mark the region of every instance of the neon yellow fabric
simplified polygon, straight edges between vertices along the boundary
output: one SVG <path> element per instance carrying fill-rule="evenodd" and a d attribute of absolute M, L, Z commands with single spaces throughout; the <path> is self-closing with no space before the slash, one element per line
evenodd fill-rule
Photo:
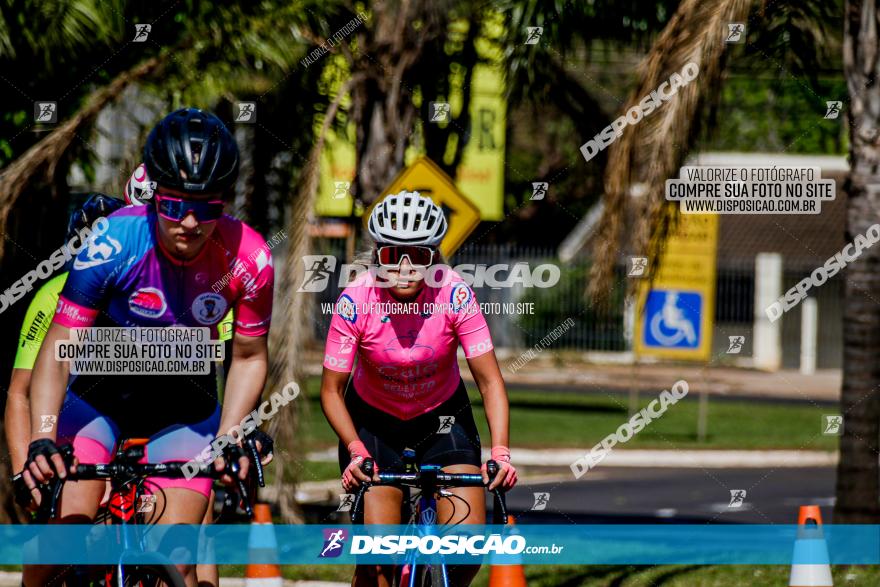
<path fill-rule="evenodd" d="M 17 369 L 32 370 L 44 338 L 52 321 L 61 291 L 67 279 L 68 273 L 64 272 L 45 283 L 37 292 L 30 304 L 26 313 L 20 333 L 19 341 L 13 367 Z"/>

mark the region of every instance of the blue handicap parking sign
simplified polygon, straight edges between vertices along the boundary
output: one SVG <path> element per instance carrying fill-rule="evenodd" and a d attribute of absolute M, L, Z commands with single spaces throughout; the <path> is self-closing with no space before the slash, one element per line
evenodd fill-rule
<path fill-rule="evenodd" d="M 645 306 L 643 336 L 644 345 L 648 347 L 665 348 L 695 349 L 700 346 L 701 330 L 701 319 L 703 308 L 703 297 L 701 293 L 672 290 L 650 290 Z"/>

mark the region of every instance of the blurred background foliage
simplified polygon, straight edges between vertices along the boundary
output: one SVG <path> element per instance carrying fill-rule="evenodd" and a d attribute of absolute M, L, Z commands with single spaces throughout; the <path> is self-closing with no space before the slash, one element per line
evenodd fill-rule
<path fill-rule="evenodd" d="M 6 287 L 59 245 L 71 198 L 70 177 L 75 169 L 82 183 L 119 195 L 131 169 L 139 162 L 142 139 L 161 114 L 184 105 L 210 109 L 230 121 L 235 101 L 257 102 L 257 124 L 235 126 L 243 152 L 242 173 L 232 211 L 266 236 L 285 226 L 303 190 L 316 130 L 341 86 L 332 68 L 344 67 L 354 82 L 333 125 L 338 131 L 355 122 L 360 160 L 356 194 L 368 203 L 382 184 L 382 173 L 371 183 L 364 178 L 377 166 L 393 176 L 401 167 L 381 151 L 396 140 L 424 140 L 426 151 L 453 173 L 458 162 L 443 155 L 470 139 L 468 108 L 459 123 L 414 133 L 411 110 L 424 117 L 428 100 L 449 95 L 479 60 L 474 45 L 480 32 L 500 51 L 508 101 L 504 221 L 477 228 L 484 241 L 555 247 L 601 196 L 606 153 L 585 166 L 578 148 L 617 117 L 637 79 L 639 63 L 680 4 L 674 0 L 519 0 L 422 2 L 325 0 L 198 1 L 162 0 L 147 3 L 116 0 L 0 0 L 0 81 L 4 96 L 0 120 L 0 174 L 56 127 L 34 123 L 34 102 L 57 101 L 59 123 L 72 118 L 95 92 L 152 57 L 161 65 L 125 89 L 145 105 L 146 116 L 133 121 L 141 134 L 118 159 L 114 173 L 99 181 L 96 141 L 113 129 L 99 129 L 91 119 L 78 127 L 68 149 L 43 172 L 30 177 L 17 200 L 0 203 L 8 208 L 0 290 Z M 846 90 L 841 69 L 842 0 L 755 1 L 748 25 L 753 34 L 748 48 L 731 46 L 725 82 L 701 145 L 706 150 L 845 154 L 847 125 L 821 119 L 826 100 L 844 99 Z M 0 329 L 9 334 L 0 341 L 0 384 L 7 380 L 26 299 L 0 315 Z M 367 21 L 310 65 L 301 60 L 361 12 Z M 548 198 L 531 202 L 532 181 L 549 181 Z M 526 27 L 544 26 L 540 44 L 525 45 Z M 137 23 L 153 26 L 146 42 L 133 42 Z M 483 25 L 501 18 L 500 34 Z M 780 65 L 776 70 L 766 68 L 767 57 Z M 566 281 L 580 281 L 584 275 L 566 275 Z"/>

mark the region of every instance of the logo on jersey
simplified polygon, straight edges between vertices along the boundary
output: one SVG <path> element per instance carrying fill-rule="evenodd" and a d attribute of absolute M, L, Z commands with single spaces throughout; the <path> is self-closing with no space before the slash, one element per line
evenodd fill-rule
<path fill-rule="evenodd" d="M 353 350 L 356 339 L 354 336 L 343 336 L 340 341 L 339 345 L 338 354 L 351 354 Z"/>
<path fill-rule="evenodd" d="M 418 330 L 409 330 L 407 334 L 401 336 L 389 341 L 383 350 L 391 365 L 401 365 L 410 366 L 414 363 L 420 363 L 430 361 L 435 356 L 435 351 L 433 347 L 423 344 L 417 343 L 418 335 Z M 410 377 L 410 375 L 402 374 L 398 374 L 405 377 Z"/>
<path fill-rule="evenodd" d="M 457 313 L 463 308 L 468 306 L 472 298 L 472 294 L 470 288 L 464 283 L 456 283 L 458 284 L 453 284 L 450 299 L 450 303 L 454 312 Z"/>
<path fill-rule="evenodd" d="M 37 335 L 41 332 L 45 333 L 48 329 L 44 324 L 45 319 L 47 318 L 47 314 L 41 310 L 38 311 L 31 324 L 24 338 L 21 342 L 21 347 L 23 348 L 31 344 L 35 343 L 37 339 Z"/>
<path fill-rule="evenodd" d="M 338 300 L 336 309 L 338 314 L 345 320 L 355 324 L 357 318 L 356 305 L 352 298 L 348 294 L 343 294 Z"/>
<path fill-rule="evenodd" d="M 82 259 L 83 252 L 78 256 L 74 262 L 74 269 L 80 270 L 104 264 L 112 260 L 122 249 L 122 247 L 119 241 L 105 234 L 101 234 L 95 233 L 93 237 L 87 241 L 87 248 L 84 252 L 86 260 Z"/>
<path fill-rule="evenodd" d="M 207 325 L 212 325 L 218 322 L 224 316 L 227 306 L 225 298 L 217 293 L 207 292 L 201 294 L 194 299 L 191 309 L 194 317 L 200 324 Z"/>
<path fill-rule="evenodd" d="M 129 309 L 134 313 L 141 316 L 149 318 L 157 318 L 164 314 L 167 308 L 167 304 L 163 293 L 158 289 L 151 287 L 145 287 L 137 290 L 130 296 L 128 301 Z"/>

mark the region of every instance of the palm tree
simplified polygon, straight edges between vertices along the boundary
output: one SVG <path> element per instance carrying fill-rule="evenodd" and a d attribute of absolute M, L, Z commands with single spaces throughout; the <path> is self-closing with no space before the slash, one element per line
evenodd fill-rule
<path fill-rule="evenodd" d="M 301 80 L 289 73 L 305 47 L 278 34 L 279 27 L 288 29 L 303 17 L 290 3 L 232 3 L 219 7 L 204 2 L 181 5 L 174 14 L 161 7 L 132 8 L 121 2 L 95 2 L 91 0 L 53 0 L 49 2 L 4 2 L 0 3 L 0 62 L 4 68 L 4 82 L 25 80 L 14 84 L 20 93 L 14 110 L 0 122 L 5 135 L 0 141 L 0 161 L 7 163 L 0 174 L 0 224 L 15 240 L 17 249 L 39 248 L 30 240 L 18 238 L 19 231 L 33 239 L 33 228 L 6 227 L 11 211 L 23 205 L 19 199 L 43 197 L 46 191 L 58 192 L 56 217 L 65 215 L 66 177 L 74 160 L 87 170 L 91 154 L 81 146 L 89 141 L 97 115 L 135 83 L 145 92 L 165 98 L 172 105 L 181 101 L 210 108 L 246 95 L 258 97 Z M 59 124 L 50 132 L 26 133 L 32 104 L 19 98 L 32 95 L 59 101 Z M 276 153 L 297 143 L 292 139 L 278 147 L 279 136 L 311 138 L 309 120 L 298 126 L 272 127 L 272 149 L 259 163 L 272 162 Z M 144 43 L 138 51 L 124 51 L 131 29 L 121 22 L 152 22 L 160 43 Z M 0 520 L 16 518 L 8 493 L 8 484 L 0 484 Z M 2 319 L 16 331 L 22 314 L 9 312 Z M 94 57 L 115 44 L 115 59 Z M 3 245 L 12 242 L 9 235 L 0 244 L 0 258 L 8 268 L 9 255 L 3 256 Z M 6 459 L 0 460 L 0 474 L 9 476 Z M 46 67 L 34 70 L 35 59 Z M 294 454 L 292 446 L 278 445 Z M 15 352 L 5 345 L 8 356 Z M 277 322 L 291 325 L 290 319 Z"/>
<path fill-rule="evenodd" d="M 869 248 L 847 268 L 843 321 L 844 367 L 840 410 L 844 417 L 844 428 L 840 443 L 835 512 L 835 523 L 878 523 L 880 519 L 880 474 L 878 446 L 880 439 L 880 375 L 876 367 L 876 355 L 880 347 L 880 307 L 877 302 L 880 297 L 880 278 L 876 275 L 880 252 Z M 880 179 L 877 137 L 880 133 L 880 110 L 875 106 L 880 100 L 880 89 L 875 82 L 880 69 L 875 55 L 880 42 L 876 26 L 880 3 L 875 0 L 848 0 L 845 9 L 843 56 L 850 101 L 850 171 L 847 181 L 847 242 L 876 222 L 879 208 L 877 185 Z"/>
<path fill-rule="evenodd" d="M 726 57 L 720 34 L 726 23 L 747 21 L 752 31 L 765 36 L 755 42 L 764 52 L 779 44 L 779 21 L 790 23 L 789 40 L 799 48 L 821 47 L 827 37 L 825 29 L 831 8 L 823 2 L 776 2 L 772 8 L 745 0 L 726 0 L 713 3 L 685 0 L 651 49 L 642 66 L 639 86 L 627 103 L 630 108 L 684 62 L 691 60 L 700 64 L 700 77 L 679 92 L 678 99 L 627 131 L 610 149 L 605 178 L 605 211 L 595 252 L 596 262 L 592 269 L 591 290 L 596 297 L 609 291 L 627 209 L 635 204 L 626 196 L 634 181 L 645 181 L 650 188 L 638 215 L 641 219 L 635 238 L 634 249 L 648 252 L 652 265 L 658 260 L 659 244 L 676 220 L 678 209 L 666 204 L 663 193 L 665 179 L 674 177 L 699 135 L 699 126 L 719 92 Z M 880 439 L 880 377 L 874 356 L 880 349 L 880 281 L 876 270 L 880 253 L 869 249 L 847 268 L 843 324 L 844 356 L 841 410 L 845 417 L 837 479 L 836 523 L 876 523 L 880 517 L 878 446 Z M 878 75 L 876 19 L 880 6 L 876 0 L 851 0 L 846 3 L 843 51 L 844 71 L 850 93 L 850 174 L 847 182 L 848 204 L 847 241 L 876 222 L 878 206 L 877 180 L 880 158 L 875 141 L 880 132 L 880 91 L 874 81 Z M 786 65 L 806 72 L 816 59 L 799 50 L 795 61 L 787 60 Z"/>

